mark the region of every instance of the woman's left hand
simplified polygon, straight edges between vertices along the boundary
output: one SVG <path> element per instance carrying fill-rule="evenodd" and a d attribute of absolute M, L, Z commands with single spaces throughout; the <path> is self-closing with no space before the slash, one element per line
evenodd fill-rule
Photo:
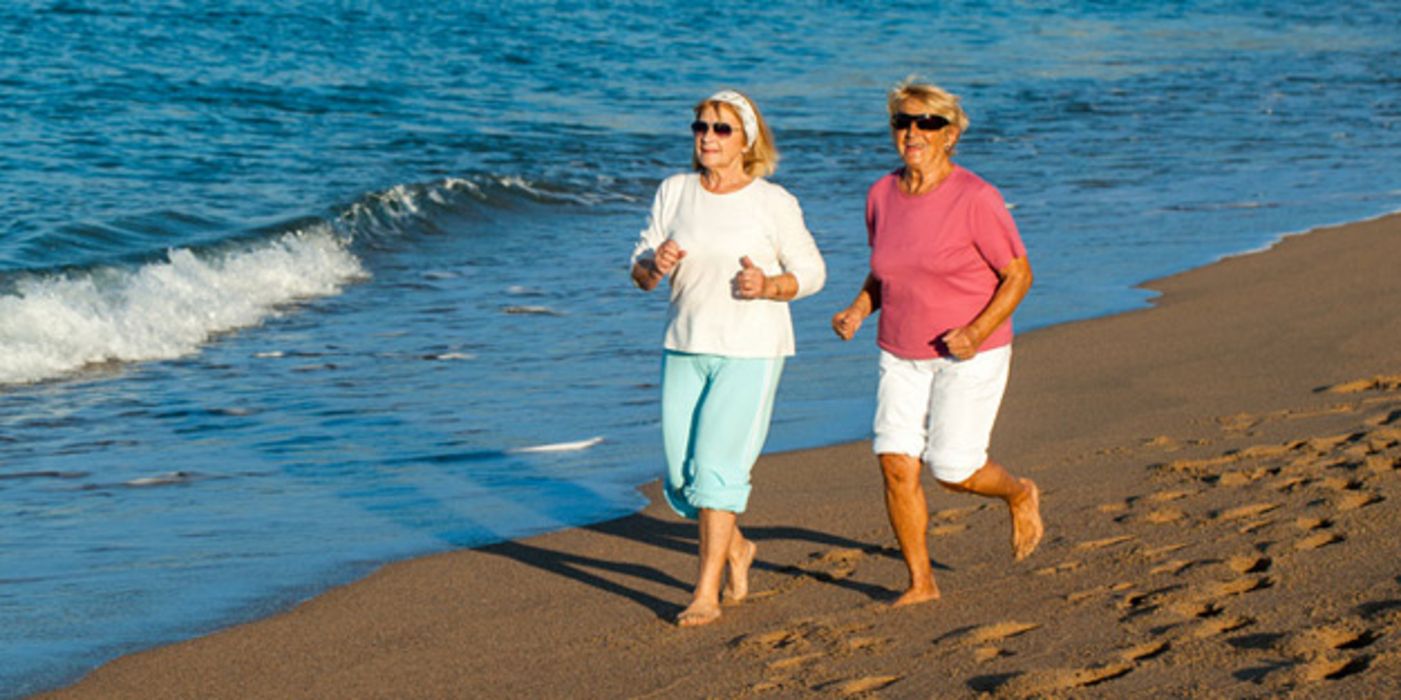
<path fill-rule="evenodd" d="M 740 262 L 742 267 L 733 280 L 733 285 L 735 296 L 742 299 L 756 299 L 763 298 L 768 277 L 745 255 Z"/>
<path fill-rule="evenodd" d="M 974 333 L 967 327 L 960 327 L 949 331 L 942 336 L 941 340 L 950 353 L 958 360 L 968 360 L 973 358 L 977 353 L 981 340 L 975 337 Z"/>

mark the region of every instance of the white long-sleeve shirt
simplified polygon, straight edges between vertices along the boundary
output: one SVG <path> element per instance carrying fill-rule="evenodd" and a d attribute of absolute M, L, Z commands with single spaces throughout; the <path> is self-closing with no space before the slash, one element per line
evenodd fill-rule
<path fill-rule="evenodd" d="M 740 357 L 781 357 L 795 354 L 794 336 L 787 302 L 761 299 L 741 300 L 733 294 L 732 281 L 742 268 L 740 261 L 745 255 L 768 276 L 791 272 L 798 282 L 797 299 L 819 291 L 827 278 L 824 260 L 804 222 L 798 200 L 779 185 L 758 177 L 739 191 L 723 194 L 710 193 L 701 184 L 698 172 L 669 176 L 658 188 L 647 227 L 642 232 L 633 254 L 632 263 L 653 258 L 658 247 L 670 238 L 686 253 L 670 276 L 670 310 L 664 345 L 669 350 Z"/>

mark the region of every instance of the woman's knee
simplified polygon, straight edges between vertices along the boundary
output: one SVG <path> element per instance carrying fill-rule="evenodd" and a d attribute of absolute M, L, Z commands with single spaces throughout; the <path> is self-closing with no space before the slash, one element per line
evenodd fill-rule
<path fill-rule="evenodd" d="M 879 456 L 880 467 L 886 484 L 890 488 L 908 489 L 917 487 L 920 482 L 922 464 L 917 458 L 907 455 L 891 453 L 884 453 Z"/>

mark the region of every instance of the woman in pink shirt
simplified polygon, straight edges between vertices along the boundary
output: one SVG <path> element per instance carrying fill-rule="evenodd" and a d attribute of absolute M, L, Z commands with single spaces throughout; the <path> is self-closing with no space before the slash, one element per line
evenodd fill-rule
<path fill-rule="evenodd" d="M 866 317 L 881 310 L 877 340 L 881 352 L 874 448 L 882 469 L 888 515 L 909 570 L 910 586 L 893 604 L 899 606 L 940 598 L 932 573 L 926 537 L 928 508 L 921 482 L 921 463 L 928 465 L 941 486 L 950 490 L 1003 499 L 1010 509 L 1013 555 L 1020 560 L 1034 551 L 1043 533 L 1037 485 L 988 459 L 987 448 L 1010 368 L 1012 332 L 1011 316 L 1031 285 L 1032 274 L 1021 238 L 998 190 L 950 159 L 969 122 L 957 97 L 933 85 L 905 82 L 888 94 L 892 138 L 904 166 L 879 179 L 868 191 L 866 218 L 871 255 L 870 272 L 854 302 L 831 319 L 834 330 L 844 341 L 853 337 Z"/>

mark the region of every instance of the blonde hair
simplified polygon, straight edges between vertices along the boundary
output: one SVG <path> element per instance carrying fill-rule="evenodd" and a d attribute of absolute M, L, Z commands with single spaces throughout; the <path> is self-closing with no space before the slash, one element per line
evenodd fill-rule
<path fill-rule="evenodd" d="M 751 177 L 769 177 L 776 171 L 779 159 L 779 154 L 775 145 L 771 131 L 754 101 L 747 96 L 740 93 L 752 109 L 759 133 L 755 137 L 754 143 L 743 155 L 743 170 Z M 694 112 L 697 119 L 706 107 L 726 110 L 740 122 L 740 132 L 744 130 L 743 121 L 734 106 L 722 101 L 706 98 L 695 105 Z M 697 172 L 704 169 L 693 151 L 693 167 Z M 750 136 L 746 133 L 738 136 L 746 139 Z"/>
<path fill-rule="evenodd" d="M 959 141 L 969 125 L 969 119 L 962 107 L 958 96 L 932 84 L 919 82 L 916 78 L 910 77 L 896 85 L 888 94 L 888 112 L 892 117 L 900 111 L 900 104 L 907 99 L 913 99 L 923 104 L 928 113 L 944 117 L 959 129 Z M 950 155 L 956 154 L 956 148 L 950 150 Z"/>

